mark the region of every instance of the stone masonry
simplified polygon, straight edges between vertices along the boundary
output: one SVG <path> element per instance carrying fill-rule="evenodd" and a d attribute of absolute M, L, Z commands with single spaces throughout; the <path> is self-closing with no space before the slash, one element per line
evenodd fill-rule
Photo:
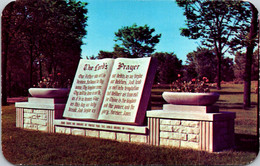
<path fill-rule="evenodd" d="M 234 145 L 234 128 L 229 126 L 232 126 L 233 122 L 232 120 L 226 121 L 228 120 L 214 122 L 206 121 L 200 121 L 178 120 L 164 119 L 160 119 L 160 145 L 170 146 L 177 147 L 190 148 L 209 151 L 217 151 L 225 149 L 230 148 Z"/>
<path fill-rule="evenodd" d="M 24 109 L 24 128 L 27 129 L 31 129 L 43 131 L 48 131 L 47 120 L 47 118 L 48 110 L 44 110 L 28 109 Z"/>
<path fill-rule="evenodd" d="M 16 104 L 16 126 L 22 128 L 32 130 L 37 130 L 46 132 L 67 134 L 113 140 L 122 142 L 141 143 L 158 146 L 162 146 L 182 148 L 189 148 L 211 152 L 219 151 L 233 147 L 234 143 L 234 125 L 235 113 L 226 112 L 208 113 L 190 113 L 159 110 L 147 111 L 146 115 L 148 119 L 148 126 L 138 126 L 119 124 L 114 124 L 95 122 L 90 122 L 66 120 L 62 116 L 65 104 L 55 104 L 39 105 L 25 102 L 21 102 Z"/>
<path fill-rule="evenodd" d="M 36 102 L 41 100 L 41 98 L 39 99 L 33 98 L 29 98 L 29 102 L 17 102 L 15 106 L 16 106 L 16 127 L 17 127 L 34 130 L 49 132 L 53 133 L 54 131 L 54 125 L 53 123 L 54 119 L 58 119 L 62 118 L 63 111 L 65 106 L 65 104 L 59 103 L 44 103 Z M 47 100 L 51 100 L 53 99 L 49 99 Z"/>
<path fill-rule="evenodd" d="M 193 148 L 198 149 L 199 145 L 200 135 L 200 122 L 198 121 L 177 120 L 164 119 L 160 119 L 160 145 L 172 146 L 177 147 L 189 147 Z"/>
<path fill-rule="evenodd" d="M 54 132 L 54 128 L 53 121 L 55 118 L 55 114 L 57 118 L 57 113 L 62 111 L 64 110 L 53 110 L 35 109 L 21 108 L 17 108 L 16 110 L 17 114 L 16 112 L 17 115 L 22 114 L 22 116 L 20 116 L 20 119 L 16 118 L 16 126 L 19 127 L 27 129 L 42 131 L 49 132 Z"/>
<path fill-rule="evenodd" d="M 107 139 L 113 140 L 121 142 L 141 143 L 143 143 L 147 144 L 147 134 L 129 133 L 124 133 L 115 131 L 111 131 L 95 130 L 89 129 L 75 128 L 59 126 L 55 126 L 55 132 L 58 133 L 67 134 L 84 136 L 96 138 Z"/>
<path fill-rule="evenodd" d="M 220 151 L 226 149 L 232 148 L 234 145 L 234 125 L 235 113 L 227 112 L 212 113 L 202 114 L 189 114 L 177 112 L 169 111 L 158 110 L 156 111 L 148 111 L 147 114 L 149 121 L 153 123 L 153 124 L 149 126 L 159 126 L 159 128 L 155 131 L 150 130 L 150 140 L 158 140 L 155 145 L 169 146 L 173 147 L 184 148 L 190 148 L 198 150 L 202 150 L 211 152 Z"/>

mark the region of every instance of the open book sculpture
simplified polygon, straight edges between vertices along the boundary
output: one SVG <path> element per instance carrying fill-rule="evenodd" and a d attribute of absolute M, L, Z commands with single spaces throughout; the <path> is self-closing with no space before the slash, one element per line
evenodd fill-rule
<path fill-rule="evenodd" d="M 118 123 L 142 125 L 149 100 L 154 77 L 156 71 L 155 62 L 149 57 L 145 58 L 124 58 L 110 59 L 92 60 L 82 59 L 79 64 L 64 112 L 63 116 L 68 119 L 73 119 L 91 121 L 98 121 Z"/>

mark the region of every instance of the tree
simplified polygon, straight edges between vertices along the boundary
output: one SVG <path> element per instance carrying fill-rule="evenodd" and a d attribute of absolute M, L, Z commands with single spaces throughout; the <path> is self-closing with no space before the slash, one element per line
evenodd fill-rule
<path fill-rule="evenodd" d="M 258 12 L 256 8 L 251 4 L 250 5 L 252 12 L 251 24 L 250 31 L 248 37 L 249 42 L 248 42 L 246 54 L 245 74 L 244 85 L 244 106 L 245 108 L 249 108 L 251 105 L 251 70 L 252 62 L 253 52 L 255 45 L 255 39 L 257 35 L 258 19 Z"/>
<path fill-rule="evenodd" d="M 245 64 L 246 62 L 245 57 L 246 59 L 245 53 L 238 52 L 235 54 L 235 58 L 234 71 L 236 79 L 241 81 L 244 80 L 245 76 Z M 255 50 L 255 51 L 252 58 L 252 63 L 251 76 L 251 80 L 258 80 L 259 71 L 258 64 L 258 50 Z"/>
<path fill-rule="evenodd" d="M 185 1 L 181 0 L 177 0 L 177 4 L 185 10 L 184 15 L 186 16 L 187 28 L 181 28 L 181 34 L 192 39 L 201 39 L 202 44 L 214 50 L 215 54 L 217 58 L 217 88 L 220 89 L 221 87 L 221 72 L 222 58 L 225 53 L 230 49 L 230 41 L 234 38 L 238 31 L 242 28 L 244 29 L 249 26 L 248 16 L 250 15 L 250 10 L 248 5 L 246 2 L 238 1 L 231 1 L 199 0 L 200 1 L 188 0 Z"/>
<path fill-rule="evenodd" d="M 154 28 L 150 29 L 147 25 L 142 26 L 138 26 L 135 24 L 131 25 L 133 26 L 128 26 L 120 28 L 115 34 L 115 41 L 119 43 L 120 44 L 115 44 L 114 50 L 118 52 L 126 52 L 128 56 L 129 55 L 134 58 L 137 57 L 142 57 L 147 56 L 152 53 L 155 49 L 155 45 L 158 43 L 161 36 L 161 34 L 157 34 L 153 36 L 152 33 L 156 31 L 155 30 Z"/>
<path fill-rule="evenodd" d="M 3 45 L 2 54 L 2 87 L 5 87 L 3 88 L 2 89 L 2 103 L 3 105 L 7 105 L 7 92 L 8 88 L 6 87 L 10 84 L 7 84 L 7 73 L 9 73 L 7 68 L 8 66 L 8 59 L 12 40 L 16 33 L 19 29 L 21 24 L 17 19 L 20 16 L 14 17 L 14 7 L 15 3 L 14 2 L 10 2 L 3 11 L 2 20 L 2 47 Z M 9 78 L 10 80 L 10 75 L 12 74 L 9 74 Z"/>
<path fill-rule="evenodd" d="M 186 60 L 187 65 L 185 67 L 185 71 L 186 71 L 184 75 L 189 82 L 192 79 L 197 77 L 201 79 L 206 76 L 209 80 L 211 82 L 215 81 L 217 74 L 217 59 L 214 53 L 214 51 L 204 48 L 197 48 L 197 50 L 192 52 L 187 55 L 187 62 Z M 225 81 L 232 81 L 234 78 L 233 63 L 233 59 L 227 57 L 227 58 L 222 57 L 222 66 L 221 70 L 222 74 L 222 79 Z"/>
<path fill-rule="evenodd" d="M 157 53 L 150 55 L 153 57 L 157 59 L 158 61 L 157 70 L 155 78 L 155 82 L 164 84 L 168 83 L 167 84 L 171 83 L 177 79 L 179 74 L 181 73 L 182 65 L 182 61 L 178 59 L 176 55 L 173 53 L 167 53 L 159 52 L 161 53 Z"/>
<path fill-rule="evenodd" d="M 37 82 L 43 76 L 51 74 L 56 75 L 58 72 L 63 74 L 63 77 L 73 79 L 80 58 L 82 41 L 83 36 L 87 34 L 85 29 L 87 18 L 86 13 L 87 15 L 86 3 L 78 2 L 74 0 L 55 0 L 57 1 L 44 0 L 40 1 L 36 0 L 18 0 L 13 3 L 11 10 L 8 7 L 3 14 L 3 36 L 3 44 L 6 49 L 3 50 L 2 55 L 6 56 L 7 60 L 3 61 L 4 65 L 2 66 L 7 66 L 6 73 L 9 75 L 2 81 L 8 81 L 7 90 L 18 83 L 21 88 L 27 89 Z M 23 75 L 28 75 L 26 79 L 22 78 Z M 18 64 L 22 65 L 22 67 L 17 68 Z"/>
<path fill-rule="evenodd" d="M 104 51 L 100 50 L 102 51 L 99 51 L 97 58 L 97 59 L 110 58 L 115 58 L 114 55 L 114 53 L 112 52 Z"/>
<path fill-rule="evenodd" d="M 233 47 L 233 52 L 234 50 L 237 52 L 242 50 L 240 49 L 246 48 L 245 58 L 244 85 L 244 107 L 248 109 L 251 105 L 251 96 L 250 98 L 251 92 L 251 84 L 252 62 L 254 49 L 258 42 L 257 33 L 258 35 L 258 12 L 254 5 L 250 3 L 249 2 L 250 10 L 250 14 L 248 18 L 251 18 L 250 26 L 246 26 L 238 31 L 236 37 L 231 43 Z"/>
<path fill-rule="evenodd" d="M 225 59 L 223 56 L 222 63 L 223 64 L 222 67 L 221 71 L 223 74 L 222 73 L 223 77 L 223 81 L 233 81 L 235 77 L 234 70 L 234 62 L 232 58 L 226 57 Z"/>
<path fill-rule="evenodd" d="M 5 88 L 7 85 L 7 80 L 6 82 L 7 76 L 7 63 L 8 51 L 9 41 L 10 43 L 9 37 L 9 33 L 8 35 L 7 31 L 2 31 L 2 35 L 3 39 L 2 43 L 3 47 L 2 58 L 2 66 L 1 64 L 2 70 L 2 84 L 1 82 L 3 88 L 2 89 L 2 101 L 1 101 L 3 105 L 7 105 L 7 88 Z M 10 20 L 11 14 L 8 12 L 11 12 L 13 8 L 13 3 L 10 3 L 3 12 L 3 14 L 5 14 L 9 15 L 9 17 L 5 17 L 1 18 L 3 19 L 2 27 L 6 29 L 10 28 L 10 24 L 9 24 L 8 20 Z"/>
<path fill-rule="evenodd" d="M 205 48 L 197 48 L 197 50 L 192 52 L 187 55 L 187 59 L 186 64 L 187 62 L 187 67 L 189 67 L 189 69 L 193 68 L 196 73 L 196 77 L 192 77 L 194 78 L 199 77 L 199 78 L 206 77 L 211 81 L 214 81 L 216 76 L 216 58 L 213 51 Z M 187 76 L 189 79 L 190 80 L 192 79 L 191 76 Z M 188 72 L 187 75 L 190 75 Z M 194 75 L 193 73 L 192 75 Z"/>
<path fill-rule="evenodd" d="M 63 76 L 72 79 L 75 73 L 80 57 L 81 51 L 82 39 L 86 34 L 86 30 L 85 30 L 87 18 L 86 14 L 87 12 L 86 5 L 85 3 L 77 2 L 73 0 L 67 1 L 61 0 L 48 2 L 50 1 L 46 0 L 46 2 L 42 4 L 42 13 L 41 15 L 46 16 L 44 20 L 43 24 L 40 28 L 44 27 L 44 35 L 40 38 L 39 42 L 42 47 L 39 47 L 40 53 L 39 55 L 44 55 L 42 60 L 42 58 L 38 56 L 37 63 L 43 62 L 45 64 L 47 72 L 46 73 L 55 75 L 57 73 L 63 73 Z M 35 12 L 39 15 L 37 11 Z"/>
<path fill-rule="evenodd" d="M 130 57 L 132 56 L 128 55 L 127 51 L 126 53 L 125 50 L 122 48 L 114 48 L 114 51 L 112 52 L 107 51 L 103 51 L 101 50 L 98 54 L 97 58 L 99 59 L 108 58 L 113 58 L 126 57 Z"/>

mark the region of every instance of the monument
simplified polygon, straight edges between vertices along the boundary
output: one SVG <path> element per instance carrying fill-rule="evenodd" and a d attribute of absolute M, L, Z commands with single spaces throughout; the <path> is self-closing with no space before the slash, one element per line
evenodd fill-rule
<path fill-rule="evenodd" d="M 76 74 L 64 113 L 64 117 L 70 119 L 75 119 L 110 122 L 141 125 L 143 122 L 149 99 L 155 73 L 156 67 L 151 67 L 151 58 L 132 59 L 122 58 L 116 59 L 88 60 L 81 60 Z"/>
<path fill-rule="evenodd" d="M 37 130 L 54 133 L 59 133 L 77 135 L 135 143 L 141 143 L 158 146 L 163 146 L 183 148 L 190 148 L 212 152 L 219 151 L 232 147 L 234 143 L 234 123 L 235 113 L 226 113 L 220 112 L 214 107 L 203 107 L 181 106 L 164 105 L 162 110 L 147 110 L 156 69 L 156 62 L 153 58 L 148 57 L 144 58 L 136 58 L 132 59 L 126 58 L 91 60 L 84 59 L 80 61 L 67 101 L 61 100 L 54 98 L 29 97 L 28 102 L 16 102 L 16 126 L 24 129 Z M 147 117 L 147 124 L 143 122 Z"/>

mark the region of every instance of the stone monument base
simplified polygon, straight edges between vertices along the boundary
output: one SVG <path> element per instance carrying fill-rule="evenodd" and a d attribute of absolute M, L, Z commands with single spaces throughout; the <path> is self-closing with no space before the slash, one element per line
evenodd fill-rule
<path fill-rule="evenodd" d="M 155 145 L 160 145 L 176 147 L 181 148 L 189 148 L 211 152 L 221 151 L 222 150 L 232 148 L 234 145 L 234 125 L 235 113 L 228 112 L 210 113 L 201 114 L 195 113 L 191 113 L 183 112 L 185 113 L 170 111 L 158 110 L 156 111 L 148 111 L 147 116 L 150 122 L 152 122 L 151 126 L 158 126 L 157 128 L 150 131 Z"/>
<path fill-rule="evenodd" d="M 147 128 L 148 127 L 144 126 L 122 125 L 118 124 L 101 123 L 95 122 L 71 121 L 73 120 L 54 120 L 55 130 L 56 133 L 60 133 L 76 135 L 106 139 L 109 139 L 119 141 L 139 143 L 147 143 L 147 139 L 148 133 Z"/>
<path fill-rule="evenodd" d="M 29 97 L 27 102 L 17 102 L 15 103 L 16 111 L 16 127 L 35 130 L 43 131 L 53 133 L 54 131 L 54 119 L 62 119 L 66 101 L 66 98 L 45 98 Z"/>
<path fill-rule="evenodd" d="M 134 143 L 141 143 L 158 146 L 162 146 L 184 148 L 189 148 L 211 152 L 221 151 L 222 150 L 232 148 L 234 145 L 234 125 L 235 113 L 229 112 L 218 112 L 218 109 L 213 107 L 208 108 L 199 106 L 199 107 L 194 106 L 194 113 L 193 110 L 193 106 L 184 106 L 182 109 L 181 106 L 174 107 L 170 106 L 164 106 L 165 110 L 154 110 L 145 112 L 148 119 L 148 126 L 139 126 L 96 122 L 92 122 L 69 120 L 62 118 L 64 108 L 66 104 L 57 102 L 59 100 L 53 99 L 33 99 L 29 98 L 29 102 L 16 102 L 16 126 L 24 129 L 37 130 L 54 133 L 60 133 L 85 136 Z M 207 113 L 207 109 L 210 113 Z"/>

